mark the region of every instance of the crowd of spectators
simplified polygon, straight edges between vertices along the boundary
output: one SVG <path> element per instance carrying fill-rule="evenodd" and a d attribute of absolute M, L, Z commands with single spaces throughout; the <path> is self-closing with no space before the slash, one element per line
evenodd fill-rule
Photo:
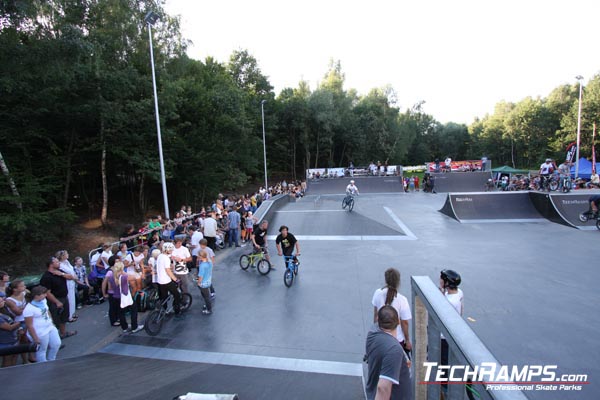
<path fill-rule="evenodd" d="M 284 180 L 268 188 L 261 187 L 255 193 L 236 196 L 220 194 L 212 203 L 194 213 L 191 206 L 182 206 L 173 219 L 166 221 L 159 215 L 154 215 L 137 228 L 132 223 L 125 226 L 117 242 L 103 243 L 90 252 L 89 267 L 80 255 L 71 260 L 68 250 L 59 250 L 46 263 L 46 270 L 41 277 L 38 285 L 27 290 L 24 281 L 19 279 L 12 280 L 6 272 L 0 271 L 0 349 L 23 345 L 38 349 L 29 353 L 22 353 L 22 363 L 41 362 L 54 360 L 65 339 L 77 334 L 77 330 L 67 330 L 67 324 L 75 324 L 78 319 L 77 311 L 83 307 L 102 303 L 108 298 L 110 326 L 120 326 L 124 333 L 136 333 L 144 327 L 137 323 L 137 311 L 135 305 L 121 308 L 120 297 L 136 294 L 156 282 L 156 262 L 164 242 L 175 242 L 175 248 L 191 249 L 190 269 L 202 265 L 201 261 L 214 263 L 214 252 L 224 247 L 227 242 L 231 245 L 250 240 L 252 229 L 258 222 L 254 215 L 262 202 L 278 195 L 288 195 L 296 198 L 304 196 L 306 184 L 300 181 L 289 183 Z M 13 354 L 2 357 L 2 366 L 17 365 L 19 356 Z M 214 289 L 210 281 L 205 291 L 214 297 Z M 126 320 L 126 314 L 131 316 L 131 325 Z"/>

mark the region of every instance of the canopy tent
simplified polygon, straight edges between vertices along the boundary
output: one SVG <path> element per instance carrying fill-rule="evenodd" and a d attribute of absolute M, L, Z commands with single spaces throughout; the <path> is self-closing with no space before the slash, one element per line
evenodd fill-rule
<path fill-rule="evenodd" d="M 592 162 L 583 157 L 579 159 L 579 177 L 585 179 L 590 179 L 592 170 Z M 571 167 L 571 176 L 574 177 L 575 175 L 575 171 L 576 167 L 574 163 Z M 600 163 L 596 162 L 596 171 L 600 171 Z"/>
<path fill-rule="evenodd" d="M 509 166 L 506 165 L 504 166 L 492 169 L 492 172 L 496 173 L 509 174 L 528 174 L 530 170 L 522 170 L 513 168 Z"/>

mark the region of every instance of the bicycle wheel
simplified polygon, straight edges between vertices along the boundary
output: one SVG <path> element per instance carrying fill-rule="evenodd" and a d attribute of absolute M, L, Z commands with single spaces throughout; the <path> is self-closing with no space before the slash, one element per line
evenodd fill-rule
<path fill-rule="evenodd" d="M 581 212 L 579 215 L 579 220 L 582 222 L 587 222 L 589 218 L 589 212 Z"/>
<path fill-rule="evenodd" d="M 188 293 L 182 293 L 181 297 L 180 310 L 182 311 L 186 311 L 191 307 L 192 303 L 192 296 Z"/>
<path fill-rule="evenodd" d="M 558 181 L 554 180 L 553 180 L 549 182 L 549 190 L 552 191 L 556 191 L 558 189 L 559 185 Z"/>
<path fill-rule="evenodd" d="M 599 231 L 600 229 L 600 219 L 597 219 L 596 222 L 596 226 Z"/>
<path fill-rule="evenodd" d="M 345 197 L 342 201 L 342 208 L 345 209 L 347 205 L 346 199 Z"/>
<path fill-rule="evenodd" d="M 299 263 L 297 262 L 295 263 L 294 264 L 294 275 L 297 275 L 298 273 L 298 269 Z"/>
<path fill-rule="evenodd" d="M 293 282 L 294 276 L 294 275 L 290 269 L 288 268 L 286 268 L 286 270 L 284 274 L 284 283 L 286 287 L 290 288 Z"/>
<path fill-rule="evenodd" d="M 348 204 L 348 209 L 350 213 L 353 209 L 354 205 L 354 200 L 352 199 L 351 198 Z"/>
<path fill-rule="evenodd" d="M 240 267 L 244 270 L 247 270 L 249 267 L 251 263 L 250 261 L 250 257 L 247 255 L 242 255 L 239 260 Z"/>
<path fill-rule="evenodd" d="M 163 320 L 163 316 L 161 310 L 157 309 L 151 312 L 146 319 L 144 323 L 144 329 L 149 336 L 155 336 L 159 334 L 162 328 Z"/>
<path fill-rule="evenodd" d="M 261 260 L 257 262 L 257 268 L 260 274 L 265 275 L 266 275 L 270 272 L 271 268 L 271 264 L 268 260 L 264 259 Z"/>

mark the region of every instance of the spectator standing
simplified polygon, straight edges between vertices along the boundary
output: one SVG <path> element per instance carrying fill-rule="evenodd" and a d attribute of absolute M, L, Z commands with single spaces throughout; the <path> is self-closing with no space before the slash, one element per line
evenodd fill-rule
<path fill-rule="evenodd" d="M 30 343 L 26 335 L 26 330 L 25 319 L 23 313 L 27 303 L 26 297 L 25 295 L 27 290 L 25 284 L 22 280 L 17 279 L 12 281 L 9 286 L 7 291 L 8 297 L 6 299 L 6 305 L 14 316 L 15 321 L 20 323 L 23 330 L 18 332 L 18 339 L 20 344 L 28 344 Z M 22 354 L 23 364 L 27 364 L 29 360 L 28 354 Z M 29 354 L 33 357 L 33 354 Z"/>
<path fill-rule="evenodd" d="M 59 269 L 66 274 L 72 278 L 67 278 L 67 284 L 69 304 L 68 312 L 69 314 L 69 318 L 68 322 L 72 323 L 76 321 L 78 317 L 75 313 L 76 311 L 76 305 L 77 279 L 74 268 L 68 259 L 70 254 L 65 250 L 61 250 L 56 253 L 56 258 L 58 258 L 60 264 Z"/>
<path fill-rule="evenodd" d="M 446 269 L 441 271 L 440 275 L 439 284 L 440 284 L 439 289 L 443 294 L 459 315 L 463 316 L 464 305 L 463 300 L 464 298 L 462 290 L 458 288 L 461 282 L 461 277 L 455 270 Z M 449 365 L 449 346 L 443 334 L 441 334 L 441 365 Z M 445 392 L 447 389 L 447 384 L 443 384 L 441 389 Z"/>
<path fill-rule="evenodd" d="M 122 302 L 123 299 L 133 297 L 129 287 L 129 276 L 124 270 L 124 266 L 121 261 L 117 261 L 112 270 L 119 293 L 120 300 L 119 305 L 119 315 L 120 325 L 123 333 L 136 333 L 143 329 L 143 325 L 138 325 L 137 316 L 137 309 L 134 301 L 128 305 L 124 305 Z M 130 314 L 131 322 L 131 330 L 129 328 L 126 317 L 127 312 Z"/>
<path fill-rule="evenodd" d="M 202 232 L 196 226 L 192 225 L 188 230 L 191 235 L 190 241 L 190 245 L 192 260 L 190 271 L 193 275 L 193 269 L 197 268 L 198 262 L 198 254 L 200 250 L 200 242 L 203 238 Z"/>
<path fill-rule="evenodd" d="M 213 267 L 212 262 L 209 261 L 207 251 L 202 249 L 199 254 L 200 261 L 199 268 L 198 279 L 197 283 L 199 288 L 205 304 L 203 310 L 203 314 L 208 315 L 212 314 L 212 310 L 211 297 L 210 289 L 212 285 L 212 273 Z"/>
<path fill-rule="evenodd" d="M 368 333 L 366 344 L 366 356 L 368 364 L 368 378 L 366 386 L 367 400 L 380 399 L 408 400 L 412 398 L 410 375 L 406 355 L 396 337 L 399 320 L 396 309 L 390 305 L 386 305 L 379 309 L 377 319 L 377 327 Z"/>
<path fill-rule="evenodd" d="M 75 277 L 59 270 L 60 265 L 59 261 L 55 256 L 46 262 L 47 269 L 40 279 L 40 285 L 47 289 L 43 296 L 48 300 L 48 309 L 55 325 L 58 326 L 61 339 L 77 334 L 77 331 L 67 332 L 66 325 L 69 319 L 69 306 L 67 280 L 73 280 Z"/>
<path fill-rule="evenodd" d="M 241 217 L 235 208 L 234 208 L 229 211 L 227 223 L 229 228 L 229 247 L 232 247 L 234 241 L 236 247 L 240 247 L 238 236 L 239 236 L 240 227 L 241 221 Z"/>
<path fill-rule="evenodd" d="M 118 289 L 116 284 L 114 272 L 110 269 L 107 272 L 102 284 L 102 289 L 103 297 L 108 299 L 109 305 L 109 322 L 111 326 L 120 326 L 118 319 L 120 304 L 120 293 Z M 116 256 L 111 256 L 109 260 L 109 264 L 112 268 L 115 264 L 116 260 Z"/>
<path fill-rule="evenodd" d="M 104 271 L 102 271 L 103 275 L 105 275 L 109 268 L 110 268 L 108 259 L 112 256 L 113 256 L 112 249 L 112 245 L 109 243 L 105 243 L 102 247 L 101 260 L 103 265 Z M 100 269 L 98 272 L 101 273 Z"/>
<path fill-rule="evenodd" d="M 218 226 L 217 222 L 215 218 L 215 211 L 209 213 L 209 217 L 204 220 L 204 236 L 208 242 L 208 246 L 214 251 L 216 251 L 216 238 L 217 234 Z"/>
<path fill-rule="evenodd" d="M 206 251 L 208 260 L 211 262 L 212 266 L 213 270 L 214 269 L 215 263 L 215 254 L 213 250 L 209 247 L 208 248 L 206 239 L 202 239 L 200 242 L 200 251 Z M 212 284 L 212 280 L 211 278 L 210 292 L 211 298 L 215 298 L 215 292 L 214 288 Z M 199 259 L 198 261 L 198 266 L 199 264 Z"/>
<path fill-rule="evenodd" d="M 7 306 L 5 298 L 0 298 L 0 349 L 17 345 L 19 340 L 18 338 L 23 329 L 20 322 L 15 320 L 15 316 Z M 7 367 L 16 365 L 17 355 L 7 355 L 2 357 L 2 367 Z"/>
<path fill-rule="evenodd" d="M 385 271 L 384 276 L 386 285 L 375 291 L 372 300 L 372 304 L 374 307 L 374 322 L 377 322 L 377 317 L 379 309 L 385 305 L 390 305 L 395 308 L 398 314 L 400 321 L 397 331 L 396 336 L 403 349 L 409 353 L 412 349 L 412 345 L 409 339 L 409 322 L 412 318 L 412 316 L 407 298 L 398 292 L 401 280 L 401 273 L 396 269 L 390 268 Z"/>
<path fill-rule="evenodd" d="M 56 327 L 52 322 L 51 316 L 50 305 L 47 300 L 53 297 L 47 288 L 41 285 L 33 288 L 31 292 L 32 300 L 25 308 L 23 313 L 27 329 L 27 333 L 32 342 L 36 343 L 39 347 L 36 353 L 36 362 L 54 361 L 61 346 L 61 339 Z M 54 302 L 50 299 L 50 303 Z"/>
<path fill-rule="evenodd" d="M 82 297 L 76 296 L 77 305 L 76 309 L 81 309 L 83 304 L 89 304 L 89 293 L 90 285 L 87 274 L 86 268 L 81 257 L 77 257 L 74 259 L 75 265 L 73 266 L 77 280 L 76 281 L 76 292 L 82 291 Z"/>

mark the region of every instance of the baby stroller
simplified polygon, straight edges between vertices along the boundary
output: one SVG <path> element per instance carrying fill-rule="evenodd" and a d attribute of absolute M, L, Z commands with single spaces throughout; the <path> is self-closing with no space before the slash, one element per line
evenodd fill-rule
<path fill-rule="evenodd" d="M 217 249 L 224 249 L 225 247 L 225 235 L 223 231 L 217 231 L 216 238 L 216 242 L 215 242 Z"/>

